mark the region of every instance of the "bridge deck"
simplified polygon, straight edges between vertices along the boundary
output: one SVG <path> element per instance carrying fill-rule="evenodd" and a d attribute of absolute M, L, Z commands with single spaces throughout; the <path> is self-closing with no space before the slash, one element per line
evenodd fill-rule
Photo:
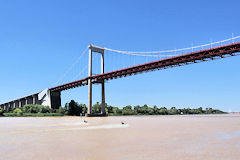
<path fill-rule="evenodd" d="M 202 50 L 188 53 L 159 60 L 148 63 L 143 64 L 130 67 L 105 73 L 103 74 L 96 75 L 89 77 L 76 81 L 61 85 L 56 87 L 50 88 L 51 91 L 60 91 L 69 89 L 81 86 L 88 85 L 87 81 L 90 77 L 91 78 L 93 83 L 99 81 L 112 79 L 124 77 L 134 74 L 151 71 L 162 69 L 166 69 L 170 67 L 174 67 L 184 65 L 195 63 L 198 63 L 204 61 L 213 60 L 217 58 L 225 58 L 226 55 L 234 56 L 234 53 L 240 52 L 240 42 L 236 42 L 236 43 L 229 44 L 212 48 Z"/>

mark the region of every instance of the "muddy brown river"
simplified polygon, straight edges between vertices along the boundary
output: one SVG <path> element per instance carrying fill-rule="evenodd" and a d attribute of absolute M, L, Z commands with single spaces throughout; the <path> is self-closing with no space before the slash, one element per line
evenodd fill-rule
<path fill-rule="evenodd" d="M 117 117 L 94 118 L 68 117 L 35 117 L 27 118 L 23 117 L 15 118 L 0 118 L 0 160 L 183 160 L 240 160 L 240 115 L 229 115 L 207 115 L 187 116 L 183 115 L 179 116 L 137 116 L 125 117 L 121 116 Z M 121 124 L 122 121 L 127 124 Z"/>

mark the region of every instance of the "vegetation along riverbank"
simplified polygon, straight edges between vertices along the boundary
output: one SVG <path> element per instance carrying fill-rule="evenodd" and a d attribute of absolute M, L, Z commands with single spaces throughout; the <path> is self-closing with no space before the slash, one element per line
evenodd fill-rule
<path fill-rule="evenodd" d="M 30 116 L 42 117 L 43 116 L 62 116 L 66 115 L 73 116 L 78 116 L 82 115 L 84 116 L 87 112 L 87 108 L 86 104 L 80 104 L 76 102 L 72 99 L 70 103 L 66 103 L 64 107 L 59 107 L 59 109 L 52 109 L 47 106 L 44 106 L 36 104 L 29 104 L 25 105 L 21 108 L 9 108 L 5 110 L 4 111 L 1 107 L 0 110 L 0 116 L 10 117 L 21 116 L 25 117 Z M 170 115 L 203 114 L 222 114 L 227 113 L 217 109 L 209 108 L 203 109 L 202 107 L 196 108 L 184 108 L 180 109 L 175 107 L 169 108 L 169 109 L 165 107 L 160 107 L 160 108 L 156 106 L 150 107 L 147 105 L 140 106 L 140 105 L 133 106 L 129 105 L 122 108 L 117 107 L 109 105 L 106 104 L 106 112 L 107 112 L 109 116 L 133 115 Z M 100 113 L 101 109 L 101 104 L 97 102 L 97 103 L 93 105 L 93 113 Z"/>

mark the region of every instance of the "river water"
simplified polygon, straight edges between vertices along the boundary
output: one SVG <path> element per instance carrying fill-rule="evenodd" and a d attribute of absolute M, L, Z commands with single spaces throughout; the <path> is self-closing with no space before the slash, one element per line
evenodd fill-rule
<path fill-rule="evenodd" d="M 206 115 L 188 116 L 184 115 L 176 116 L 128 116 L 94 118 L 68 117 L 38 117 L 0 118 L 0 160 L 121 160 L 125 159 L 134 160 L 178 160 L 182 159 L 187 160 L 236 160 L 240 159 L 240 115 L 229 115 Z"/>

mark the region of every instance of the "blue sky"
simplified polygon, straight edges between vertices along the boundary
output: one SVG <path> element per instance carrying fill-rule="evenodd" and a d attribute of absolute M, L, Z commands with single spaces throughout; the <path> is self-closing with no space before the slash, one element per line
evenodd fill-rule
<path fill-rule="evenodd" d="M 236 0 L 222 1 L 210 1 L 206 0 L 196 1 L 181 1 L 133 0 L 109 1 L 111 0 L 91 1 L 67 0 L 69 1 L 44 0 L 34 1 L 26 0 L 16 1 L 0 0 L 0 76 L 0 103 L 39 91 L 55 85 L 58 80 L 89 44 L 123 50 L 145 51 L 154 50 L 162 50 L 186 47 L 226 39 L 233 35 L 240 35 L 239 29 L 240 21 L 239 8 L 240 2 Z M 122 107 L 129 104 L 134 105 L 145 104 L 170 107 L 174 106 L 178 108 L 187 107 L 213 107 L 228 111 L 239 111 L 240 82 L 240 56 L 229 58 L 148 73 L 116 80 L 108 81 L 106 85 L 106 100 L 109 104 Z M 62 92 L 62 104 L 73 99 L 81 103 L 87 103 L 87 86 Z M 80 68 L 87 64 L 87 59 L 82 59 L 59 84 L 72 80 L 74 76 L 80 72 Z M 94 102 L 100 101 L 100 86 L 94 86 Z M 113 61 L 108 63 L 115 65 Z"/>

